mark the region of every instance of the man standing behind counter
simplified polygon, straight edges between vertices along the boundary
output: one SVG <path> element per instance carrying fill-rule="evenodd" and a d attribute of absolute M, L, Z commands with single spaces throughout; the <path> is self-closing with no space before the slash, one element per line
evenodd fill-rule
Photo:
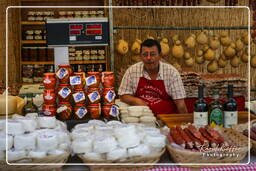
<path fill-rule="evenodd" d="M 145 106 L 149 106 L 155 115 L 159 114 L 180 113 L 187 113 L 187 108 L 184 100 L 185 96 L 185 92 L 184 88 L 179 72 L 171 65 L 160 61 L 161 47 L 157 40 L 150 39 L 146 39 L 141 45 L 141 52 L 140 56 L 142 61 L 135 64 L 128 68 L 123 77 L 118 93 L 121 101 L 126 103 L 130 105 Z"/>

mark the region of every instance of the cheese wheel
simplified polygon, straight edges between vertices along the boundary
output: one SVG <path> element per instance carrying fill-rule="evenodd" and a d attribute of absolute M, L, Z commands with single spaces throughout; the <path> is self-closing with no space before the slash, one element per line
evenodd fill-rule
<path fill-rule="evenodd" d="M 125 123 L 138 123 L 139 122 L 139 118 L 135 117 L 126 117 L 122 118 L 122 121 Z"/>
<path fill-rule="evenodd" d="M 121 125 L 122 123 L 122 122 L 114 120 L 112 121 L 107 122 L 107 125 L 109 125 L 113 127 L 113 128 L 117 125 Z"/>
<path fill-rule="evenodd" d="M 5 156 L 6 156 L 4 151 L 2 150 L 0 150 L 0 161 L 4 161 L 5 160 Z"/>
<path fill-rule="evenodd" d="M 7 148 L 8 150 L 12 148 L 13 146 L 13 136 L 10 135 L 6 136 L 6 134 L 2 133 L 0 135 L 0 150 L 6 150 L 6 138 L 8 138 L 8 144 Z"/>
<path fill-rule="evenodd" d="M 127 149 L 125 148 L 119 148 L 121 147 L 117 148 L 107 153 L 106 156 L 107 160 L 111 160 L 124 159 L 127 157 Z"/>
<path fill-rule="evenodd" d="M 141 140 L 139 136 L 135 134 L 136 135 L 130 135 L 128 134 L 127 136 L 123 136 L 117 137 L 118 142 L 120 147 L 125 148 L 135 147 L 136 146 L 140 144 L 140 140 Z"/>
<path fill-rule="evenodd" d="M 42 133 L 37 136 L 37 143 L 38 149 L 44 151 L 48 151 L 52 150 L 57 149 L 58 145 L 58 141 L 57 136 L 52 133 L 48 132 L 49 133 Z"/>
<path fill-rule="evenodd" d="M 140 122 L 155 122 L 156 120 L 157 119 L 153 116 L 154 117 L 150 116 L 143 116 L 141 117 L 140 118 Z"/>
<path fill-rule="evenodd" d="M 72 141 L 73 140 L 74 140 L 78 138 L 82 138 L 85 137 L 83 138 L 90 137 L 91 136 L 91 132 L 89 131 L 88 131 L 81 129 L 74 129 L 71 134 Z"/>
<path fill-rule="evenodd" d="M 54 117 L 38 117 L 38 121 L 40 129 L 41 128 L 55 128 L 56 124 L 56 118 Z"/>
<path fill-rule="evenodd" d="M 37 127 L 37 122 L 33 119 L 29 118 L 25 118 L 26 117 L 22 118 L 18 118 L 17 120 L 22 123 L 23 127 L 26 133 L 27 132 L 31 132 L 35 131 Z"/>
<path fill-rule="evenodd" d="M 149 116 L 154 117 L 154 114 L 150 111 L 151 112 L 146 112 L 144 111 L 142 115 L 143 116 Z"/>
<path fill-rule="evenodd" d="M 38 117 L 38 113 L 27 113 L 25 116 L 26 118 L 37 119 Z"/>
<path fill-rule="evenodd" d="M 89 120 L 91 121 L 87 122 L 93 125 L 105 125 L 105 122 L 104 122 L 100 120 L 92 119 L 94 120 Z"/>
<path fill-rule="evenodd" d="M 129 157 L 140 156 L 146 156 L 150 154 L 150 149 L 148 145 L 144 144 L 141 144 L 133 148 L 128 148 L 128 155 Z"/>
<path fill-rule="evenodd" d="M 57 137 L 59 143 L 66 143 L 70 142 L 70 139 L 69 132 L 68 132 L 64 130 L 54 130 L 51 132 L 55 133 L 55 134 Z"/>
<path fill-rule="evenodd" d="M 26 155 L 27 155 L 25 150 L 20 150 L 12 149 L 7 151 L 8 160 L 9 162 L 12 161 L 21 159 L 26 157 Z"/>
<path fill-rule="evenodd" d="M 45 151 L 34 150 L 36 151 L 31 151 L 28 153 L 28 157 L 33 158 L 43 158 L 47 156 L 45 155 L 47 155 Z"/>
<path fill-rule="evenodd" d="M 22 118 L 26 118 L 23 116 L 18 114 L 14 114 L 13 116 L 12 114 L 12 119 L 17 120 Z"/>
<path fill-rule="evenodd" d="M 123 125 L 119 125 L 114 128 L 114 132 L 116 137 L 119 137 L 124 136 L 128 134 L 134 135 L 135 133 L 136 135 L 136 129 L 135 125 L 127 124 L 121 124 Z"/>
<path fill-rule="evenodd" d="M 61 143 L 60 145 L 59 143 L 58 149 L 60 149 L 65 151 L 69 151 L 70 147 L 70 143 Z"/>
<path fill-rule="evenodd" d="M 166 143 L 166 137 L 164 135 L 160 134 L 148 134 L 150 135 L 146 135 L 143 142 L 148 145 L 154 147 L 158 148 L 162 148 L 165 147 Z"/>
<path fill-rule="evenodd" d="M 92 150 L 93 144 L 92 139 L 88 138 L 80 138 L 76 139 L 72 142 L 71 147 L 73 152 L 77 154 L 81 153 L 92 152 Z"/>
<path fill-rule="evenodd" d="M 94 125 L 90 123 L 86 123 L 82 124 L 79 124 L 74 127 L 74 129 L 79 129 L 89 131 L 93 131 L 94 129 Z"/>
<path fill-rule="evenodd" d="M 144 108 L 143 106 L 130 106 L 127 108 L 129 116 L 134 117 L 140 117 L 142 115 Z"/>
<path fill-rule="evenodd" d="M 146 135 L 155 134 L 160 134 L 160 130 L 156 128 L 152 127 L 144 127 L 143 130 L 144 131 Z"/>
<path fill-rule="evenodd" d="M 97 153 L 105 153 L 109 152 L 113 150 L 117 147 L 117 143 L 116 139 L 112 136 L 101 136 L 103 137 L 98 137 L 94 139 L 93 147 L 93 151 Z"/>
<path fill-rule="evenodd" d="M 25 132 L 25 130 L 22 123 L 18 121 L 14 120 L 8 120 L 8 132 L 6 133 L 13 135 L 17 135 L 26 133 Z"/>
<path fill-rule="evenodd" d="M 99 153 L 91 152 L 86 152 L 83 156 L 88 159 L 95 160 L 104 160 L 104 158 L 103 154 Z"/>
<path fill-rule="evenodd" d="M 112 129 L 110 130 L 104 130 L 100 131 L 96 130 L 93 135 L 94 138 L 96 138 L 104 136 L 114 136 L 113 130 Z"/>
<path fill-rule="evenodd" d="M 18 135 L 14 136 L 14 148 L 18 150 L 34 150 L 36 147 L 36 138 L 35 134 L 21 134 L 23 135 Z"/>
<path fill-rule="evenodd" d="M 11 114 L 16 113 L 17 109 L 17 101 L 15 96 L 9 96 L 7 97 L 8 103 L 8 108 L 7 108 L 8 110 L 6 111 L 6 95 L 0 95 L 0 114 L 6 114 L 7 111 L 7 114 Z"/>
<path fill-rule="evenodd" d="M 48 153 L 46 154 L 51 155 L 61 155 L 65 153 L 65 151 L 60 149 L 53 149 L 55 150 L 48 151 Z"/>
<path fill-rule="evenodd" d="M 106 125 L 95 125 L 95 131 L 111 131 L 112 132 L 113 127 L 110 125 L 104 124 Z"/>
<path fill-rule="evenodd" d="M 4 131 L 5 129 L 5 127 L 6 123 L 5 125 L 6 121 L 5 119 L 0 119 L 0 131 Z"/>
<path fill-rule="evenodd" d="M 156 124 L 153 122 L 142 122 L 140 123 L 148 127 L 156 127 Z"/>

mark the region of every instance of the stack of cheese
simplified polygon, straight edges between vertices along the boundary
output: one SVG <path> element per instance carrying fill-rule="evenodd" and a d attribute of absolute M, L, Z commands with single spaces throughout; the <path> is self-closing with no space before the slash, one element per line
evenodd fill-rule
<path fill-rule="evenodd" d="M 84 158 L 92 160 L 125 160 L 137 156 L 147 156 L 153 154 L 157 154 L 162 151 L 165 146 L 166 137 L 160 133 L 159 129 L 152 127 L 147 127 L 142 124 L 124 124 L 118 121 L 111 121 L 107 123 L 97 120 L 92 120 L 87 123 L 76 125 L 71 134 L 72 139 L 72 143 L 71 148 L 74 153 L 82 155 Z"/>
<path fill-rule="evenodd" d="M 6 126 L 6 120 L 0 120 L 0 132 L 0 158 L 5 161 L 5 150 L 7 149 L 8 160 L 11 161 L 18 160 L 24 158 L 42 158 L 46 157 L 50 155 L 60 155 L 65 153 L 69 151 L 70 143 L 70 139 L 68 131 L 66 126 L 63 122 L 59 121 L 54 117 L 38 117 L 37 113 L 28 113 L 25 117 L 17 114 L 13 115 L 13 118 L 8 120 L 8 125 Z M 6 148 L 5 141 L 6 143 L 6 137 L 8 137 L 8 143 Z"/>

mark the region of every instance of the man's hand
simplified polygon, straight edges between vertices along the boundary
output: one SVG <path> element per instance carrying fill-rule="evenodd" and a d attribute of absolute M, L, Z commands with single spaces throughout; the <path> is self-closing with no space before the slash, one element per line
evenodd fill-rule
<path fill-rule="evenodd" d="M 121 101 L 130 105 L 137 106 L 147 106 L 147 103 L 143 100 L 141 98 L 135 97 L 131 95 L 121 95 L 120 98 Z"/>
<path fill-rule="evenodd" d="M 188 113 L 186 105 L 184 99 L 176 99 L 178 100 L 174 100 L 174 104 L 175 103 L 179 113 Z"/>

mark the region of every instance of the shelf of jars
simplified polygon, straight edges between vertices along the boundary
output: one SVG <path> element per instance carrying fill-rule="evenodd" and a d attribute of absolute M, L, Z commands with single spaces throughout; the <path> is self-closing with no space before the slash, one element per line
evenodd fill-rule
<path fill-rule="evenodd" d="M 104 60 L 98 60 L 100 61 L 93 60 L 95 61 L 69 61 L 71 65 L 72 64 L 104 64 L 107 62 Z M 25 64 L 24 65 L 28 64 L 32 64 L 34 65 L 39 64 L 43 64 L 50 65 L 55 63 L 52 61 L 21 61 L 21 64 Z"/>

